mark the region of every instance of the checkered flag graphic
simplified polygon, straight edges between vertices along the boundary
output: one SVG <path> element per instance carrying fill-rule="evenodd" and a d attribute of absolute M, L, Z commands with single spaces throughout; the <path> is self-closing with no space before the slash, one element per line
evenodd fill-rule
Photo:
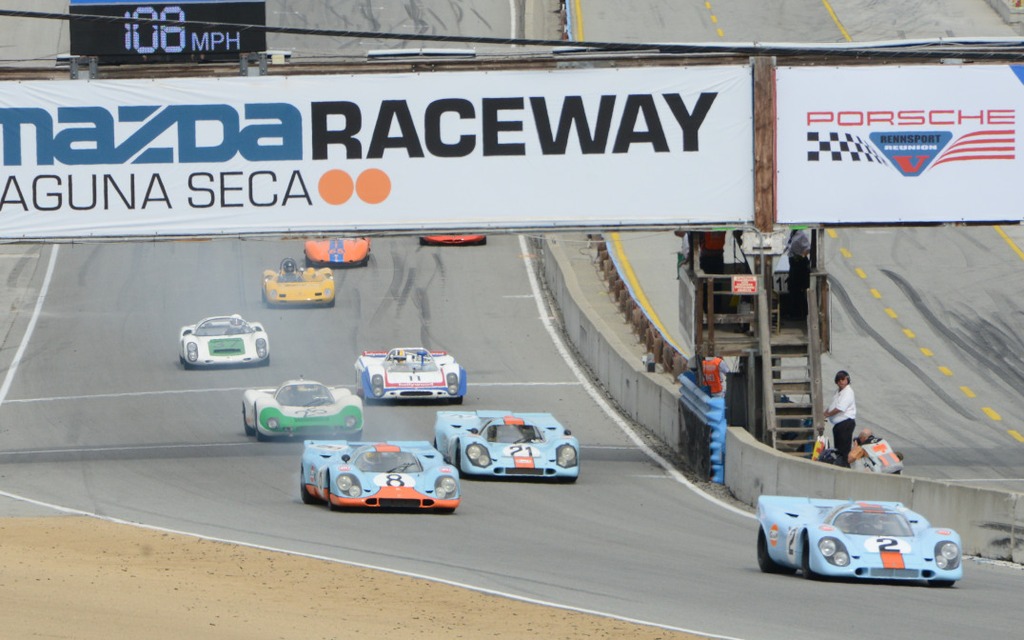
<path fill-rule="evenodd" d="M 848 133 L 831 132 L 827 133 L 808 132 L 807 139 L 813 148 L 808 151 L 808 161 L 815 162 L 827 159 L 836 162 L 847 160 L 855 162 L 875 162 L 888 166 L 886 159 L 882 156 L 874 145 L 858 136 Z"/>

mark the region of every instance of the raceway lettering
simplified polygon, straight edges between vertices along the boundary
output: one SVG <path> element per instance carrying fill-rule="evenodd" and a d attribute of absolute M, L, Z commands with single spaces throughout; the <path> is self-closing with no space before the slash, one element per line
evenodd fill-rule
<path fill-rule="evenodd" d="M 23 166 L 24 130 L 32 134 L 36 166 L 189 163 L 224 163 L 238 156 L 255 163 L 303 159 L 302 117 L 296 106 L 281 103 L 245 104 L 242 112 L 228 104 L 118 107 L 116 116 L 102 107 L 58 107 L 56 120 L 43 108 L 0 108 L 3 166 Z M 479 149 L 483 156 L 526 155 L 526 143 L 501 142 L 502 134 L 525 131 L 525 98 L 484 98 L 478 107 L 465 99 L 441 99 L 428 104 L 416 126 L 410 106 L 406 100 L 385 100 L 380 103 L 372 129 L 363 138 L 363 109 L 354 102 L 313 102 L 311 108 L 313 160 L 326 159 L 330 145 L 343 145 L 347 159 L 377 159 L 390 149 L 404 149 L 409 158 L 425 157 L 425 150 L 435 157 L 464 157 Z M 660 97 L 682 131 L 680 150 L 690 153 L 699 150 L 698 133 L 718 93 L 701 93 L 691 113 L 679 94 L 626 96 L 615 130 L 611 153 L 627 153 L 632 145 L 649 145 L 658 152 L 670 152 L 670 144 L 657 104 Z M 563 101 L 554 132 L 545 98 L 529 98 L 537 142 L 544 154 L 566 154 L 570 130 L 575 129 L 583 153 L 608 153 L 616 96 L 603 96 L 592 126 L 580 96 L 569 96 Z M 442 139 L 442 119 L 479 120 L 480 134 L 461 134 L 453 142 Z M 164 133 L 174 132 L 175 146 L 154 143 Z M 329 124 L 335 116 L 344 120 L 344 127 L 333 130 Z M 220 133 L 220 142 L 205 146 L 200 138 L 208 139 Z M 389 134 L 396 127 L 400 135 Z"/>
<path fill-rule="evenodd" d="M 250 103 L 238 107 L 226 104 L 100 107 L 58 107 L 55 115 L 44 108 L 0 108 L 0 158 L 4 167 L 66 167 L 139 166 L 129 175 L 95 172 L 52 171 L 28 177 L 12 173 L 0 178 L 0 210 L 53 211 L 69 208 L 76 211 L 235 207 L 281 207 L 300 200 L 312 208 L 319 176 L 309 176 L 280 163 L 305 160 L 304 117 L 300 109 L 288 103 Z M 581 96 L 566 96 L 557 107 L 542 97 L 482 98 L 478 102 L 454 98 L 433 100 L 419 113 L 405 100 L 383 100 L 371 111 L 352 101 L 312 102 L 309 106 L 309 148 L 314 161 L 382 159 L 395 153 L 410 158 L 461 158 L 476 154 L 486 157 L 524 156 L 530 154 L 529 135 L 542 155 L 564 155 L 578 149 L 581 154 L 625 154 L 638 147 L 661 153 L 700 151 L 699 132 L 719 93 L 702 92 L 690 107 L 679 93 L 604 95 L 589 111 Z M 253 163 L 275 163 L 273 168 L 247 172 L 206 170 L 189 173 L 184 190 L 169 189 L 158 170 L 142 171 L 142 166 L 168 164 L 221 164 L 240 158 Z"/>

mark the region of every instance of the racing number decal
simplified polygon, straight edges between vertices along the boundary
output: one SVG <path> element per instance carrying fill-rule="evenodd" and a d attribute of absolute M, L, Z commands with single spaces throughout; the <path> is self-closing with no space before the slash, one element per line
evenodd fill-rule
<path fill-rule="evenodd" d="M 540 457 L 540 452 L 531 446 L 529 445 L 511 445 L 506 447 L 504 452 L 506 456 L 515 457 L 527 457 L 531 458 Z"/>
<path fill-rule="evenodd" d="M 408 474 L 398 473 L 381 473 L 374 477 L 374 484 L 379 487 L 399 488 L 416 486 L 414 477 Z"/>
<path fill-rule="evenodd" d="M 798 528 L 792 527 L 787 531 L 786 544 L 786 552 L 787 556 L 792 562 L 796 555 L 797 529 Z"/>
<path fill-rule="evenodd" d="M 864 545 L 866 550 L 876 553 L 892 553 L 907 554 L 911 552 L 911 545 L 905 540 L 894 537 L 873 537 L 865 540 Z"/>

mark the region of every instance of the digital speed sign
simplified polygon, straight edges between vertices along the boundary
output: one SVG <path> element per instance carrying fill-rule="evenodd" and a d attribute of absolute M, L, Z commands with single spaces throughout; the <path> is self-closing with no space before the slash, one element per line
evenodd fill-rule
<path fill-rule="evenodd" d="M 266 33 L 260 28 L 245 28 L 238 25 L 265 26 L 265 2 L 228 0 L 178 0 L 174 2 L 158 2 L 107 0 L 70 0 L 71 15 L 89 16 L 89 19 L 72 19 L 70 26 L 71 55 L 96 56 L 102 61 L 120 63 L 176 61 L 238 60 L 239 54 L 266 51 Z"/>

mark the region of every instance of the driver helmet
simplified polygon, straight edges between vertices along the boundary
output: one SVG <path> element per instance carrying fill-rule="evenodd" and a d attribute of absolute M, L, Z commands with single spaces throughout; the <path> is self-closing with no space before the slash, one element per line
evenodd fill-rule
<path fill-rule="evenodd" d="M 296 272 L 297 268 L 297 264 L 294 259 L 290 258 L 285 258 L 282 263 L 282 272 L 290 274 Z"/>

